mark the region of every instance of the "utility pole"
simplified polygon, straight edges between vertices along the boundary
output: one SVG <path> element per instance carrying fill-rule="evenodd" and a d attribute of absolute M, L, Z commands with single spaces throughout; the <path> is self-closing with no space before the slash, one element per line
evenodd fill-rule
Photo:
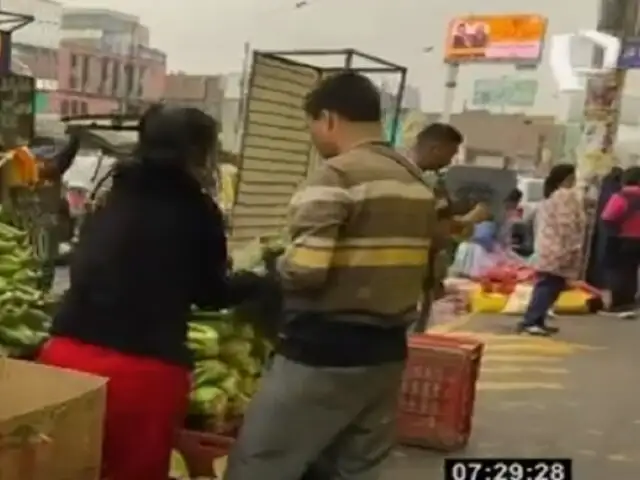
<path fill-rule="evenodd" d="M 610 73 L 594 76 L 587 79 L 586 95 L 581 122 L 581 139 L 577 151 L 577 162 L 578 178 L 583 182 L 598 186 L 603 176 L 607 174 L 616 162 L 613 153 L 619 123 L 620 109 L 626 74 L 626 70 L 618 69 Z M 597 31 L 615 36 L 620 39 L 623 46 L 625 39 L 637 34 L 638 17 L 640 0 L 601 0 Z M 596 55 L 593 63 L 600 63 L 601 55 Z"/>

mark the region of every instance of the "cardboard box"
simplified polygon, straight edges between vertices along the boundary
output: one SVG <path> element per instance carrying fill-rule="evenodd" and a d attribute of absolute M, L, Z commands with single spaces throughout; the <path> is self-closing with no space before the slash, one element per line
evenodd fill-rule
<path fill-rule="evenodd" d="M 106 397 L 106 379 L 100 377 L 23 361 L 0 358 L 0 461 L 0 480 L 99 480 L 100 474 L 103 422 Z"/>

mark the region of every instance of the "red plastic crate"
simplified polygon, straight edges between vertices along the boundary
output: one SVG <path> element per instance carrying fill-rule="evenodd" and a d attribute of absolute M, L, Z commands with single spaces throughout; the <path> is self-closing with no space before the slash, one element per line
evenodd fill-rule
<path fill-rule="evenodd" d="M 178 450 L 184 459 L 190 478 L 218 478 L 214 469 L 213 461 L 217 459 L 228 455 L 235 441 L 235 437 L 231 436 L 188 430 L 181 430 L 178 434 L 175 448 Z"/>
<path fill-rule="evenodd" d="M 471 432 L 476 386 L 484 344 L 474 339 L 430 334 L 416 334 L 409 337 L 409 355 L 404 375 L 398 413 L 398 440 L 400 444 L 450 451 L 462 448 L 467 444 Z"/>

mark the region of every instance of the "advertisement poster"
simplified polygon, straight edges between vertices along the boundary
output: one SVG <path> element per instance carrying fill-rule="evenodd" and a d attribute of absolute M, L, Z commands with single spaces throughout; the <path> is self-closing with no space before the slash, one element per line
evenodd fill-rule
<path fill-rule="evenodd" d="M 461 63 L 479 61 L 496 61 L 537 62 L 541 56 L 547 23 L 547 19 L 539 15 L 513 15 L 466 16 L 453 19 L 448 27 L 445 49 L 445 61 Z"/>
<path fill-rule="evenodd" d="M 531 79 L 517 79 L 505 77 L 497 78 L 479 79 L 474 81 L 472 101 L 472 106 L 483 107 L 530 107 L 534 105 L 538 89 L 538 84 L 537 80 Z"/>

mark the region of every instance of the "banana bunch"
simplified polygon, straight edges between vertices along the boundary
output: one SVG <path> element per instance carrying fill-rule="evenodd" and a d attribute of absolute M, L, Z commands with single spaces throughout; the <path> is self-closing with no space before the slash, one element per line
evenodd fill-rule
<path fill-rule="evenodd" d="M 4 223 L 0 223 L 0 348 L 4 354 L 15 356 L 24 356 L 35 350 L 46 338 L 51 319 L 46 310 L 51 301 L 36 286 L 40 275 L 37 269 L 39 264 L 30 246 L 27 233 Z"/>
<path fill-rule="evenodd" d="M 190 412 L 192 416 L 200 416 L 204 421 L 198 428 L 214 429 L 224 424 L 226 420 L 242 416 L 257 387 L 258 380 L 271 348 L 265 341 L 257 336 L 251 325 L 245 322 L 232 310 L 218 312 L 210 312 L 194 311 L 189 326 L 187 345 L 196 360 L 193 376 L 193 387 L 190 399 Z"/>

